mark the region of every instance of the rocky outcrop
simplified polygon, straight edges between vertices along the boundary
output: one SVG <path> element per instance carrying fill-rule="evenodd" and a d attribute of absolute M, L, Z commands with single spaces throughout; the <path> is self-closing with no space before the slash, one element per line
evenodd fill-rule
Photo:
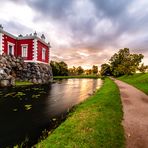
<path fill-rule="evenodd" d="M 52 82 L 52 70 L 50 66 L 51 65 L 40 63 L 28 63 L 24 62 L 23 58 L 19 57 L 12 56 L 8 55 L 0 55 L 0 86 L 4 86 L 15 85 L 15 80 L 22 81 L 27 81 L 32 82 L 36 84 L 38 84 L 49 83 L 51 80 Z"/>

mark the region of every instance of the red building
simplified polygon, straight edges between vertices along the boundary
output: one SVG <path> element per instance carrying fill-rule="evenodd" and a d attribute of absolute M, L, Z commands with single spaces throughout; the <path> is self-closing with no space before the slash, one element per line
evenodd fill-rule
<path fill-rule="evenodd" d="M 41 37 L 38 37 L 36 32 L 33 34 L 28 35 L 24 36 L 20 35 L 17 37 L 3 30 L 3 28 L 1 24 L 0 27 L 0 54 L 4 54 L 3 53 L 12 55 L 16 56 L 20 56 L 23 57 L 25 62 L 32 62 L 45 63 L 49 63 L 50 51 L 50 43 L 46 43 L 44 34 L 43 33 Z"/>

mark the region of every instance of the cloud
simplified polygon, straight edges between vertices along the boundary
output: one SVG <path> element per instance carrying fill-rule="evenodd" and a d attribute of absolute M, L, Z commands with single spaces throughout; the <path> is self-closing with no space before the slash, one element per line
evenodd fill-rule
<path fill-rule="evenodd" d="M 132 49 L 132 51 L 139 52 L 139 51 L 145 54 L 146 59 L 146 63 L 148 63 L 148 55 L 147 51 L 148 44 L 147 40 L 148 36 L 148 17 L 148 9 L 147 11 L 148 3 L 146 0 L 141 1 L 137 0 L 119 0 L 121 1 L 111 0 L 106 1 L 98 0 L 51 0 L 47 1 L 39 0 L 8 0 L 0 2 L 3 6 L 0 11 L 0 19 L 3 20 L 5 26 L 14 32 L 21 32 L 23 29 L 23 33 L 32 31 L 37 30 L 40 34 L 45 32 L 47 39 L 51 41 L 52 49 L 51 55 L 53 60 L 63 60 L 70 65 L 76 65 L 80 64 L 85 65 L 100 64 L 109 59 L 112 54 L 117 51 L 121 48 L 128 47 Z M 7 8 L 7 17 L 2 17 Z M 21 18 L 25 17 L 25 21 Z"/>

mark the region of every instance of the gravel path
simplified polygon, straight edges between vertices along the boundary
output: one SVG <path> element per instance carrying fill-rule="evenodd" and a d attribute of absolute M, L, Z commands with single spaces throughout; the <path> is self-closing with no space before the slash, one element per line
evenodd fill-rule
<path fill-rule="evenodd" d="M 118 80 L 114 80 L 115 82 L 118 86 L 120 90 L 121 97 L 123 108 L 124 115 L 123 124 L 126 136 L 126 148 L 148 148 L 148 96 L 139 90 L 132 86 L 128 84 Z"/>

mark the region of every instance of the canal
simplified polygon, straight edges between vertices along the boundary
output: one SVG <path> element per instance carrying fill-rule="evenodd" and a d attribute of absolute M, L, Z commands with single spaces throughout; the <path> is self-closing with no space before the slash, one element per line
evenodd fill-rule
<path fill-rule="evenodd" d="M 101 84 L 101 79 L 64 79 L 62 80 L 58 80 L 54 83 L 49 85 L 34 85 L 17 87 L 0 89 L 0 147 L 4 147 L 11 146 L 15 145 L 24 141 L 26 142 L 28 146 L 35 144 L 42 134 L 42 131 L 46 129 L 49 131 L 57 127 L 65 118 L 70 109 L 75 105 L 83 101 L 88 97 L 93 94 L 95 90 L 100 88 Z"/>

